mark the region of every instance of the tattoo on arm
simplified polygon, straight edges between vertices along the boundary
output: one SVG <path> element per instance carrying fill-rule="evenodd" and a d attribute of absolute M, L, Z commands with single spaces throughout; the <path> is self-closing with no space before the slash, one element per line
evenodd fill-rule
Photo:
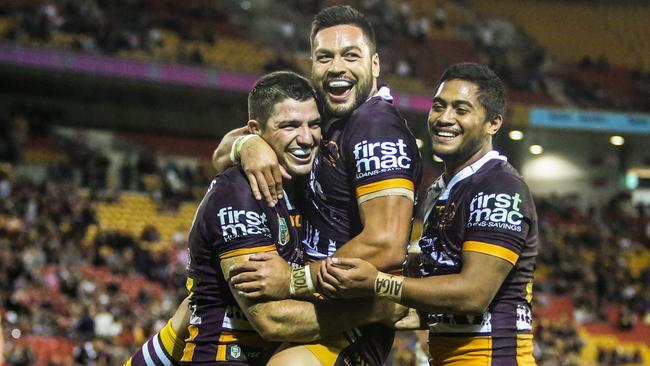
<path fill-rule="evenodd" d="M 254 304 L 248 307 L 248 314 L 250 318 L 257 318 L 259 311 L 259 305 L 261 304 Z"/>

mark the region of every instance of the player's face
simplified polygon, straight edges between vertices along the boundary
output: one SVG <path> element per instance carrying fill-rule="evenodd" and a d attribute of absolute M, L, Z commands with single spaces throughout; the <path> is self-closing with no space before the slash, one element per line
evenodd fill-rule
<path fill-rule="evenodd" d="M 370 53 L 370 46 L 361 29 L 352 25 L 339 25 L 320 30 L 315 36 L 312 46 L 312 76 L 315 88 L 323 102 L 328 115 L 336 117 L 343 117 L 348 115 L 357 107 L 365 101 L 376 88 L 376 79 L 379 74 L 379 59 L 377 53 Z"/>
<path fill-rule="evenodd" d="M 428 116 L 428 127 L 432 142 L 432 151 L 444 161 L 459 164 L 467 163 L 482 150 L 491 148 L 491 136 L 497 132 L 501 124 L 501 116 L 497 117 L 495 121 L 486 121 L 486 109 L 478 102 L 478 86 L 474 83 L 462 80 L 449 80 L 442 83 L 434 96 L 432 106 Z"/>
<path fill-rule="evenodd" d="M 279 162 L 291 176 L 307 175 L 310 171 L 321 139 L 320 116 L 315 100 L 299 101 L 288 98 L 274 105 L 272 113 L 266 124 L 266 128 L 260 131 L 260 136 L 269 143 L 277 155 Z"/>

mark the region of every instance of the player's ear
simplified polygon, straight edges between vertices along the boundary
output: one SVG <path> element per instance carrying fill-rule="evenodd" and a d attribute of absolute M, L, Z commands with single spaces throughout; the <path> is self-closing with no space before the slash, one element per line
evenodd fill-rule
<path fill-rule="evenodd" d="M 503 118 L 500 114 L 491 120 L 488 120 L 486 125 L 487 131 L 489 135 L 493 136 L 498 132 L 502 125 L 503 121 Z"/>
<path fill-rule="evenodd" d="M 378 78 L 380 73 L 380 62 L 378 53 L 374 53 L 372 57 L 372 74 L 374 78 Z"/>
<path fill-rule="evenodd" d="M 247 126 L 250 133 L 259 135 L 262 133 L 261 128 L 261 124 L 256 120 L 252 119 L 247 122 Z"/>

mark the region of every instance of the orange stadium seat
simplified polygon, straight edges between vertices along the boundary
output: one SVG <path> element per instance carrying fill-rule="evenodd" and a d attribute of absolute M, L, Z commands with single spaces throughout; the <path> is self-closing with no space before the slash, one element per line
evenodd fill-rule
<path fill-rule="evenodd" d="M 514 20 L 543 45 L 554 56 L 561 62 L 577 64 L 586 56 L 594 58 L 605 57 L 609 63 L 630 69 L 637 68 L 650 71 L 650 29 L 646 20 L 650 17 L 650 8 L 643 4 L 625 3 L 618 2 L 614 3 L 598 2 L 599 3 L 544 0 L 545 1 L 525 2 L 514 0 L 497 0 L 488 2 L 475 0 L 473 4 L 477 11 L 484 15 L 510 18 Z"/>

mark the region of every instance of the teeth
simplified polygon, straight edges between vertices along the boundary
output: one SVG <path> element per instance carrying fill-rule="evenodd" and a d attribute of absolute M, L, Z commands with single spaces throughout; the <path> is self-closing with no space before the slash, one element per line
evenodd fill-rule
<path fill-rule="evenodd" d="M 456 136 L 456 134 L 452 132 L 443 131 L 439 131 L 438 130 L 437 135 L 443 137 L 448 137 L 452 138 Z"/>
<path fill-rule="evenodd" d="M 290 153 L 295 156 L 302 158 L 302 157 L 306 157 L 310 155 L 311 151 L 310 149 L 293 149 L 295 150 L 291 150 Z"/>
<path fill-rule="evenodd" d="M 334 81 L 330 81 L 328 85 L 333 88 L 341 88 L 348 87 L 352 85 L 352 83 L 346 80 L 336 80 Z"/>

